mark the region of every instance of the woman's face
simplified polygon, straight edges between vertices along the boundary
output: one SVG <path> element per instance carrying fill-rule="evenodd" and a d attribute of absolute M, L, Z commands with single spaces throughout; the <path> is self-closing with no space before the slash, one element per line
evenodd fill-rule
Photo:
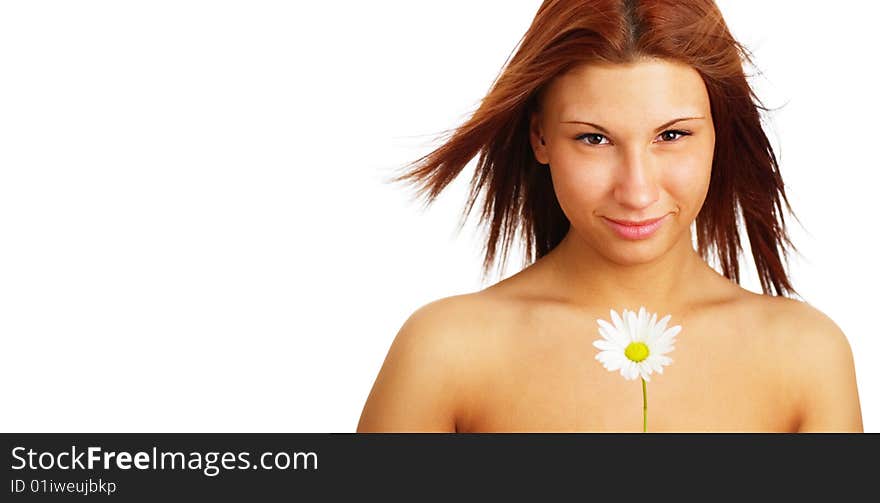
<path fill-rule="evenodd" d="M 615 263 L 628 264 L 647 262 L 660 255 L 684 238 L 691 247 L 690 226 L 705 201 L 710 178 L 715 138 L 709 99 L 703 80 L 693 67 L 674 62 L 651 59 L 627 65 L 583 65 L 554 80 L 546 90 L 540 112 L 532 116 L 530 139 L 537 161 L 549 165 L 556 196 L 576 235 Z M 660 227 L 648 236 L 622 237 L 616 229 L 632 234 L 635 229 L 615 227 L 609 220 L 640 222 L 665 216 Z"/>

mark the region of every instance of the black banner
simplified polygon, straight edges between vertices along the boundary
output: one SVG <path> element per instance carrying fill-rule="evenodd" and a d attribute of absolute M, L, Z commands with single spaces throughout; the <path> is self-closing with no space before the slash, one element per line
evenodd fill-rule
<path fill-rule="evenodd" d="M 799 490 L 816 497 L 823 489 L 839 496 L 871 483 L 877 464 L 873 461 L 880 445 L 877 434 L 313 434 L 138 434 L 2 434 L 8 471 L 3 501 L 76 499 L 127 501 L 194 498 L 252 499 L 257 498 L 346 501 L 353 497 L 393 497 L 413 501 L 443 497 L 469 500 L 473 495 L 502 496 L 587 500 L 599 493 L 632 497 L 676 497 L 686 491 L 710 490 L 756 496 L 775 491 L 790 496 Z"/>

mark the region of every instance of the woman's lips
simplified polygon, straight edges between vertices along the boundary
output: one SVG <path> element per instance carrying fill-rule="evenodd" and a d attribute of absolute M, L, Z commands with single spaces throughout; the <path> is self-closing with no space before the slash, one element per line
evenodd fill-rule
<path fill-rule="evenodd" d="M 610 219 L 606 217 L 602 217 L 613 231 L 621 238 L 631 240 L 638 240 L 645 239 L 653 235 L 664 223 L 668 214 L 659 218 L 638 223 L 623 221 L 618 221 Z"/>

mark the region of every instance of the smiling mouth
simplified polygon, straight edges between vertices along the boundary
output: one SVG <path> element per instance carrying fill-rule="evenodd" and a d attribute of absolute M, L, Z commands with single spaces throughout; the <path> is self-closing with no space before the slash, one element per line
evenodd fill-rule
<path fill-rule="evenodd" d="M 649 225 L 654 223 L 660 220 L 667 215 L 663 215 L 663 216 L 652 219 L 639 221 L 625 220 L 612 219 L 604 216 L 604 218 L 620 225 L 631 226 L 640 226 Z"/>
<path fill-rule="evenodd" d="M 645 240 L 656 234 L 658 230 L 662 227 L 667 217 L 671 214 L 667 214 L 659 218 L 649 220 L 637 221 L 617 221 L 606 217 L 602 217 L 614 233 L 620 238 L 627 240 Z"/>

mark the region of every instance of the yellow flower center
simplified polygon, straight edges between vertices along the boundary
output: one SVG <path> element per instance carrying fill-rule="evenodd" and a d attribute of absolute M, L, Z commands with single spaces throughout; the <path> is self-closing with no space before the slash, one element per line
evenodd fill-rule
<path fill-rule="evenodd" d="M 635 362 L 640 362 L 647 358 L 649 354 L 649 349 L 647 345 L 642 342 L 631 342 L 625 350 L 625 356 L 629 359 Z"/>

